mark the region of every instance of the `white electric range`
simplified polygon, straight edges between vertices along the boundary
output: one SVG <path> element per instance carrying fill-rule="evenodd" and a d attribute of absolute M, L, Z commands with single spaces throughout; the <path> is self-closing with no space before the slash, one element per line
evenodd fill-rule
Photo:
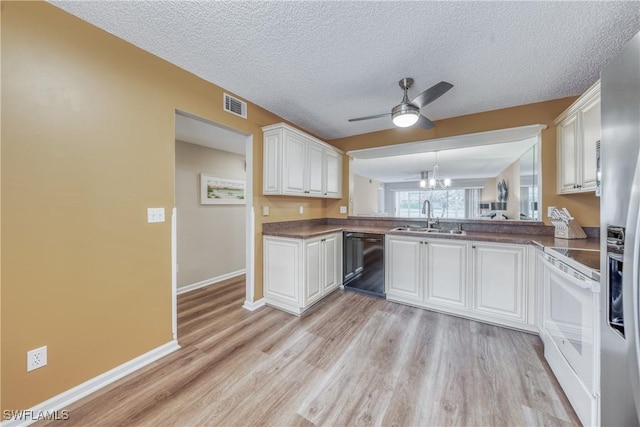
<path fill-rule="evenodd" d="M 541 256 L 544 266 L 544 290 L 543 339 L 545 346 L 545 357 L 561 385 L 583 425 L 597 425 L 599 420 L 599 338 L 600 250 L 594 250 L 548 247 Z"/>

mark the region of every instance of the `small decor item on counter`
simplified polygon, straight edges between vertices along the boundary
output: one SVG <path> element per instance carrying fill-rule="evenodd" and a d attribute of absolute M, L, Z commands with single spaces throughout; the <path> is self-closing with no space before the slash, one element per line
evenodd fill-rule
<path fill-rule="evenodd" d="M 508 188 L 506 183 L 504 179 L 500 182 L 499 181 L 497 185 L 498 195 L 498 202 L 507 202 L 508 198 Z"/>
<path fill-rule="evenodd" d="M 559 209 L 555 208 L 550 208 L 549 213 L 549 217 L 555 228 L 555 238 L 572 239 L 582 239 L 587 238 L 587 236 L 582 228 L 570 214 L 566 208 Z"/>

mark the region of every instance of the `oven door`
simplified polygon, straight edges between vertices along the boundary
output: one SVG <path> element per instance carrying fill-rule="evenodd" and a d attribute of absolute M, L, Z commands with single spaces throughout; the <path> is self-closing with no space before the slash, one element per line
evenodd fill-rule
<path fill-rule="evenodd" d="M 574 371 L 586 390 L 595 396 L 596 390 L 595 350 L 599 345 L 595 329 L 597 322 L 599 283 L 584 276 L 567 266 L 559 262 L 549 255 L 545 254 L 543 258 L 545 296 L 543 328 L 545 332 Z"/>

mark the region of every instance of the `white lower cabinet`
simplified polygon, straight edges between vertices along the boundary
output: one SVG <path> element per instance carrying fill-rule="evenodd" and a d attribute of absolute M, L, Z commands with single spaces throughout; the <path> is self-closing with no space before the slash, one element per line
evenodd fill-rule
<path fill-rule="evenodd" d="M 386 236 L 385 255 L 386 262 L 385 271 L 385 290 L 388 300 L 399 299 L 403 301 L 423 301 L 423 289 L 421 273 L 422 269 L 422 256 L 423 240 L 410 237 Z"/>
<path fill-rule="evenodd" d="M 467 287 L 468 275 L 468 243 L 442 240 L 431 240 L 424 245 L 426 253 L 425 263 L 426 271 L 426 304 L 445 307 L 466 308 L 468 297 Z"/>
<path fill-rule="evenodd" d="M 468 242 L 463 242 L 400 236 L 387 236 L 385 257 L 386 261 L 386 289 L 387 299 L 414 305 L 434 307 L 467 307 L 466 288 Z"/>
<path fill-rule="evenodd" d="M 264 275 L 263 279 L 265 303 L 269 305 L 298 315 L 339 287 L 341 283 L 341 274 L 342 244 L 341 233 L 333 233 L 309 239 L 302 239 L 267 236 L 263 237 L 263 267 Z"/>
<path fill-rule="evenodd" d="M 523 245 L 473 242 L 443 239 L 433 239 L 405 236 L 388 235 L 386 239 L 386 291 L 388 300 L 422 307 L 525 330 L 534 330 L 533 300 L 530 300 L 528 281 L 526 275 L 527 247 Z"/>
<path fill-rule="evenodd" d="M 527 312 L 525 302 L 527 294 L 525 275 L 525 268 L 526 246 L 519 245 L 488 243 L 473 243 L 473 311 L 480 315 L 502 320 L 506 324 L 516 323 L 527 324 Z"/>

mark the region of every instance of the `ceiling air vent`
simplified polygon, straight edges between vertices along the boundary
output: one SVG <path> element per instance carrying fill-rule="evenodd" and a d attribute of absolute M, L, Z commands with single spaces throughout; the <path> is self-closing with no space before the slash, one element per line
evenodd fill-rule
<path fill-rule="evenodd" d="M 244 118 L 247 119 L 247 106 L 246 102 L 244 102 L 225 93 L 224 92 L 223 101 L 223 109 L 226 111 Z"/>

